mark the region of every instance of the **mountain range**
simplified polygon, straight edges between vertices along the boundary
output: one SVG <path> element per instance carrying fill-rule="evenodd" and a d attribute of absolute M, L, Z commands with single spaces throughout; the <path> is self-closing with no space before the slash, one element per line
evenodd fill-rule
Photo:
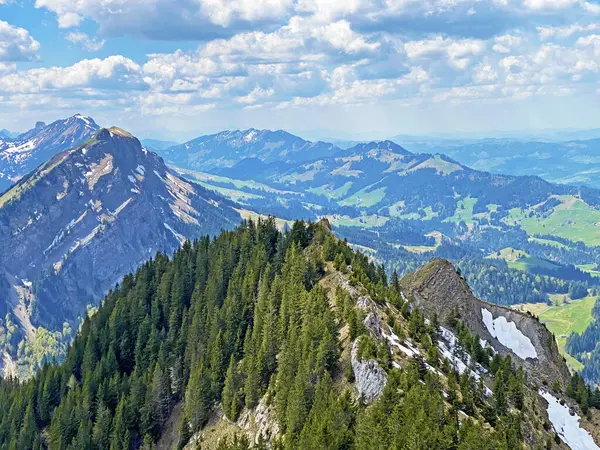
<path fill-rule="evenodd" d="M 61 151 L 66 150 L 84 141 L 100 128 L 93 119 L 78 114 L 66 119 L 56 121 L 48 125 L 39 121 L 34 128 L 15 137 L 7 136 L 0 136 L 0 191 L 4 190 L 25 175 Z"/>
<path fill-rule="evenodd" d="M 20 133 L 15 133 L 10 131 L 6 129 L 0 129 L 0 139 L 13 139 L 17 137 Z"/>
<path fill-rule="evenodd" d="M 175 165 L 196 170 L 207 170 L 231 167 L 246 158 L 256 158 L 267 163 L 283 161 L 299 163 L 334 154 L 337 149 L 334 145 L 322 142 L 310 142 L 281 130 L 277 131 L 250 129 L 246 130 L 226 131 L 219 133 L 200 137 L 183 144 L 168 148 L 160 152 L 166 161 Z"/>
<path fill-rule="evenodd" d="M 583 140 L 549 141 L 505 139 L 488 139 L 464 141 L 431 141 L 407 142 L 407 146 L 414 151 L 441 153 L 448 155 L 475 169 L 515 175 L 532 175 L 542 177 L 548 181 L 576 186 L 583 185 L 600 189 L 600 171 L 596 168 L 600 160 L 600 138 Z"/>
<path fill-rule="evenodd" d="M 365 228 L 390 225 L 400 220 L 425 222 L 432 230 L 461 235 L 465 233 L 453 229 L 456 223 L 462 223 L 466 233 L 475 227 L 484 228 L 519 226 L 533 237 L 537 234 L 552 234 L 567 239 L 580 240 L 589 245 L 600 244 L 596 231 L 599 219 L 600 191 L 591 188 L 554 184 L 535 176 L 512 176 L 474 170 L 443 154 L 412 153 L 391 141 L 358 144 L 348 149 L 331 149 L 332 154 L 323 157 L 311 152 L 308 162 L 296 161 L 285 156 L 278 160 L 251 152 L 249 157 L 230 160 L 231 166 L 210 169 L 217 146 L 212 150 L 184 150 L 186 146 L 164 150 L 166 160 L 174 161 L 171 153 L 184 151 L 179 164 L 172 162 L 186 176 L 256 210 L 268 210 L 284 218 L 328 216 L 334 225 L 345 225 Z M 581 211 L 576 230 L 568 216 L 572 207 Z M 206 165 L 209 169 L 198 172 L 195 168 Z M 264 147 L 265 143 L 253 143 L 253 147 Z"/>
<path fill-rule="evenodd" d="M 149 141 L 172 167 L 171 176 L 183 176 L 194 189 L 205 188 L 201 196 L 213 196 L 216 204 L 227 206 L 236 219 L 228 222 L 215 218 L 213 232 L 218 231 L 224 222 L 230 227 L 240 216 L 275 215 L 282 226 L 298 218 L 317 220 L 325 216 L 340 235 L 387 266 L 405 273 L 435 256 L 448 257 L 461 266 L 478 295 L 502 305 L 531 302 L 549 302 L 552 295 L 585 291 L 598 285 L 595 262 L 600 255 L 598 249 L 599 193 L 596 189 L 550 183 L 536 176 L 501 175 L 475 170 L 453 158 L 439 153 L 414 153 L 391 141 L 363 142 L 344 148 L 320 142 L 312 143 L 285 132 L 251 129 L 224 132 L 195 139 L 187 143 L 166 148 L 167 143 Z M 48 261 L 27 261 L 26 265 L 44 266 L 43 275 L 32 267 L 11 272 L 13 286 L 31 282 L 37 296 L 46 297 L 33 308 L 28 307 L 28 301 L 14 301 L 6 310 L 24 310 L 20 317 L 33 317 L 33 328 L 48 326 L 58 332 L 65 317 L 70 325 L 76 322 L 81 310 L 69 316 L 47 314 L 39 305 L 51 304 L 51 297 L 77 295 L 77 305 L 92 305 L 125 270 L 123 265 L 109 274 L 114 277 L 96 287 L 54 287 Z M 21 173 L 57 146 L 79 147 L 90 131 L 100 127 L 90 118 L 77 115 L 46 126 L 42 124 L 19 136 L 19 142 L 29 142 L 31 149 L 23 154 L 15 173 Z M 70 220 L 40 237 L 43 252 L 62 231 L 69 236 L 65 245 L 73 246 L 96 228 L 82 227 L 81 235 L 70 233 L 69 222 L 76 222 L 85 211 L 78 209 L 64 216 Z M 196 236 L 193 227 L 180 228 L 172 225 L 163 203 L 152 226 L 168 223 L 180 240 Z M 104 201 L 114 211 L 130 197 L 113 190 Z M 75 187 L 92 170 L 88 167 L 84 172 L 65 175 L 63 182 Z M 40 174 L 33 174 L 25 178 L 3 197 L 15 196 Z M 166 236 L 143 242 L 153 242 L 152 251 L 158 250 L 160 243 L 171 252 L 174 248 Z M 65 252 L 48 256 L 58 268 Z M 491 283 L 486 278 L 500 272 L 504 280 Z M 128 266 L 130 271 L 144 256 L 132 250 L 137 259 Z M 103 211 L 85 220 L 103 222 Z M 139 144 L 138 154 L 154 154 Z M 38 240 L 25 231 L 20 238 Z M 123 132 L 123 141 L 138 141 Z M 132 238 L 125 233 L 118 242 L 127 242 Z M 98 160 L 93 167 L 103 167 L 107 162 Z M 570 359 L 571 366 L 580 368 L 580 362 Z M 39 208 L 49 200 L 45 198 L 38 203 Z M 69 278 L 69 269 L 59 276 Z M 157 199 L 169 198 L 161 192 Z M 97 264 L 89 273 L 100 270 Z M 33 251 L 23 253 L 30 259 Z M 75 273 L 70 280 L 81 278 Z"/>
<path fill-rule="evenodd" d="M 89 307 L 95 307 L 104 294 L 123 276 L 160 252 L 170 254 L 187 240 L 213 234 L 236 225 L 241 218 L 230 202 L 198 186 L 183 180 L 166 167 L 162 159 L 141 146 L 140 142 L 130 134 L 118 128 L 98 130 L 82 143 L 59 153 L 22 178 L 0 197 L 0 265 L 2 269 L 0 314 L 7 318 L 3 324 L 4 333 L 8 333 L 9 321 L 17 327 L 4 340 L 4 371 L 13 372 L 39 365 L 44 347 L 43 333 L 50 332 L 54 341 L 63 339 L 64 330 L 76 328 Z M 65 127 L 60 140 L 55 139 L 58 122 L 38 129 L 59 147 L 89 131 L 83 118 L 62 122 Z M 30 154 L 23 167 L 34 159 L 41 158 L 41 154 Z M 31 132 L 32 142 L 38 142 L 39 133 Z"/>

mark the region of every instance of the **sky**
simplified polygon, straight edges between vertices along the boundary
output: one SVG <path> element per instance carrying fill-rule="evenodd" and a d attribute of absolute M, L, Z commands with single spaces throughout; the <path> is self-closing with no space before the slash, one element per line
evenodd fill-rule
<path fill-rule="evenodd" d="M 31 128 L 37 120 L 48 122 L 77 113 L 93 116 L 102 126 L 118 125 L 142 137 L 181 140 L 224 129 L 255 128 L 284 129 L 305 136 L 374 139 L 401 134 L 496 132 L 503 130 L 580 129 L 600 127 L 600 0 L 85 0 L 0 0 L 0 127 L 19 132 Z"/>

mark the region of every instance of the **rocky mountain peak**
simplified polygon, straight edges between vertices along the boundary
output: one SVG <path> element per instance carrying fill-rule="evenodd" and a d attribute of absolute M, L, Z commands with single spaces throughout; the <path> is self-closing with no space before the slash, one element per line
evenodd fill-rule
<path fill-rule="evenodd" d="M 99 129 L 81 144 L 57 154 L 18 182 L 0 197 L 0 300 L 0 313 L 20 311 L 18 318 L 24 330 L 40 326 L 52 330 L 61 330 L 64 321 L 76 325 L 77 317 L 84 313 L 86 305 L 93 305 L 123 276 L 159 252 L 171 253 L 188 239 L 195 239 L 236 225 L 241 218 L 229 202 L 197 185 L 184 181 L 167 168 L 162 158 L 142 147 L 138 139 L 120 128 Z"/>
<path fill-rule="evenodd" d="M 555 338 L 539 320 L 533 316 L 476 299 L 465 280 L 449 261 L 441 259 L 434 259 L 400 281 L 406 296 L 430 317 L 436 314 L 442 323 L 447 322 L 455 317 L 462 321 L 466 326 L 503 356 L 510 355 L 516 363 L 522 366 L 541 383 L 550 383 L 556 380 L 565 384 L 570 376 L 564 359 L 559 353 Z"/>
<path fill-rule="evenodd" d="M 48 160 L 58 153 L 78 145 L 100 129 L 100 128 L 92 118 L 77 114 L 68 118 L 55 121 L 48 125 L 39 121 L 34 128 L 9 141 L 0 142 L 0 190 L 5 189 L 44 162 Z"/>

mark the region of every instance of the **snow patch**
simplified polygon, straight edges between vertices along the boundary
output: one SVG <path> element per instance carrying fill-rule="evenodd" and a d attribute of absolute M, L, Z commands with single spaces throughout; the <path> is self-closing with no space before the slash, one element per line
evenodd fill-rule
<path fill-rule="evenodd" d="M 133 200 L 133 198 L 129 198 L 120 205 L 113 213 L 114 216 L 118 216 L 121 211 Z"/>
<path fill-rule="evenodd" d="M 180 243 L 182 246 L 185 241 L 186 240 L 171 227 L 166 223 L 163 223 L 163 224 L 167 230 L 169 230 L 176 238 Z"/>
<path fill-rule="evenodd" d="M 130 175 L 128 175 L 128 178 L 130 182 L 135 184 L 137 180 L 136 179 L 134 176 Z"/>
<path fill-rule="evenodd" d="M 597 446 L 589 432 L 579 426 L 580 418 L 577 414 L 571 415 L 567 405 L 561 405 L 558 399 L 548 392 L 539 391 L 539 393 L 548 403 L 548 413 L 549 419 L 557 433 L 572 450 L 600 450 L 600 447 Z"/>
<path fill-rule="evenodd" d="M 390 334 L 389 335 L 382 331 L 382 336 L 389 342 L 389 346 L 398 348 L 401 352 L 410 357 L 417 355 L 419 352 L 418 350 L 407 342 L 406 341 L 406 346 L 402 344 L 398 336 L 394 333 L 392 329 L 388 326 Z"/>
<path fill-rule="evenodd" d="M 457 338 L 453 332 L 443 327 L 440 327 L 440 339 L 437 344 L 437 346 L 442 356 L 450 362 L 455 370 L 461 375 L 465 372 L 468 372 L 471 377 L 478 381 L 487 371 L 483 366 L 473 361 L 469 354 L 462 348 Z M 492 395 L 492 391 L 485 385 L 485 395 L 488 397 Z"/>
<path fill-rule="evenodd" d="M 255 141 L 256 135 L 259 134 L 255 131 L 257 130 L 252 130 L 243 137 L 243 140 L 247 143 L 249 143 Z"/>
<path fill-rule="evenodd" d="M 535 359 L 538 357 L 537 352 L 530 339 L 519 330 L 514 322 L 508 322 L 504 316 L 500 316 L 493 320 L 492 313 L 485 308 L 481 308 L 483 321 L 490 334 L 498 340 L 501 344 L 510 349 L 518 356 L 523 359 L 531 358 Z"/>

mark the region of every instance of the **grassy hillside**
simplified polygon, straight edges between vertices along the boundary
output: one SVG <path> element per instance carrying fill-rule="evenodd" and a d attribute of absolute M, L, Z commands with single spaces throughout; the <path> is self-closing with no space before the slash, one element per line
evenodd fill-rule
<path fill-rule="evenodd" d="M 558 294 L 550 296 L 555 306 L 550 306 L 546 304 L 530 304 L 516 305 L 515 308 L 521 310 L 530 312 L 540 318 L 540 319 L 556 337 L 557 342 L 560 350 L 565 356 L 570 367 L 578 371 L 582 369 L 583 365 L 578 361 L 566 353 L 565 349 L 566 339 L 571 332 L 581 333 L 589 326 L 593 319 L 592 314 L 592 310 L 598 297 L 591 296 L 578 300 L 570 300 L 568 295 Z"/>

